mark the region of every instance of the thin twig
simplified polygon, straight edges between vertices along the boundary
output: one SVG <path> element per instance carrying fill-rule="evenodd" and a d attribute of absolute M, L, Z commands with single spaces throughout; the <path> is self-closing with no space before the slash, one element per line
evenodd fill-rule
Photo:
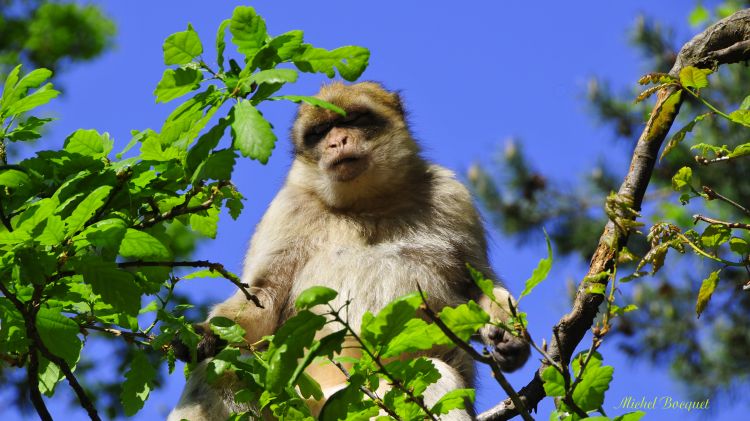
<path fill-rule="evenodd" d="M 219 263 L 202 260 L 196 261 L 134 261 L 117 263 L 119 268 L 137 267 L 205 267 L 220 274 L 220 275 L 234 284 L 242 291 L 246 298 L 254 303 L 258 308 L 264 308 L 259 299 L 249 291 L 249 285 L 245 283 L 237 276 L 225 269 L 223 265 Z"/>
<path fill-rule="evenodd" d="M 188 206 L 191 199 L 201 191 L 201 185 L 197 185 L 185 194 L 185 198 L 182 204 L 176 206 L 169 210 L 136 224 L 133 228 L 141 229 L 150 227 L 164 221 L 171 220 L 181 215 L 195 213 L 207 210 L 212 207 L 214 201 L 220 192 L 220 188 L 231 185 L 230 181 L 220 181 L 217 185 L 212 187 L 212 192 L 208 199 L 197 205 L 192 206 Z"/>
<path fill-rule="evenodd" d="M 86 324 L 79 326 L 85 330 L 93 330 L 110 334 L 114 336 L 126 338 L 129 341 L 135 342 L 138 338 L 143 339 L 149 341 L 153 340 L 154 336 L 143 332 L 138 332 L 126 331 L 118 329 L 90 324 Z"/>
<path fill-rule="evenodd" d="M 3 207 L 2 201 L 0 199 L 0 221 L 5 227 L 9 232 L 13 232 L 13 229 L 9 219 L 5 214 Z"/>
<path fill-rule="evenodd" d="M 402 420 L 392 409 L 388 407 L 380 397 L 373 391 L 363 386 L 360 386 L 359 389 L 373 401 L 376 405 L 382 409 L 392 417 L 397 420 Z M 329 361 L 337 367 L 344 375 L 349 382 L 350 380 L 350 374 L 346 368 L 339 362 L 329 358 Z"/>
<path fill-rule="evenodd" d="M 693 215 L 694 223 L 696 223 L 699 221 L 703 221 L 712 224 L 724 226 L 728 228 L 735 228 L 739 229 L 750 230 L 750 224 L 741 223 L 737 222 L 728 222 L 697 214 Z"/>
<path fill-rule="evenodd" d="M 717 199 L 729 204 L 733 206 L 749 216 L 750 214 L 750 210 L 736 202 L 720 194 L 711 188 L 707 186 L 702 187 L 704 193 L 708 196 L 708 200 L 712 200 Z"/>
<path fill-rule="evenodd" d="M 507 394 L 519 410 L 519 412 L 523 419 L 527 421 L 534 421 L 526 408 L 526 406 L 516 392 L 512 385 L 508 382 L 497 363 L 485 349 L 485 355 L 479 354 L 472 346 L 461 339 L 446 325 L 428 305 L 424 293 L 419 284 L 416 285 L 422 299 L 422 304 L 420 308 L 427 317 L 457 346 L 465 351 L 474 359 L 479 362 L 489 365 L 496 380 Z"/>
<path fill-rule="evenodd" d="M 429 419 L 434 421 L 438 421 L 438 419 L 425 404 L 423 398 L 414 394 L 413 390 L 405 387 L 403 383 L 389 372 L 381 360 L 382 359 L 366 346 L 364 342 L 345 320 L 341 318 L 339 314 L 331 307 L 331 313 L 329 313 L 334 319 L 336 321 L 346 327 L 356 342 L 360 344 L 360 348 L 373 360 L 378 367 L 378 371 L 384 376 L 386 377 L 390 384 L 403 392 L 408 396 L 409 400 L 417 404 Z"/>

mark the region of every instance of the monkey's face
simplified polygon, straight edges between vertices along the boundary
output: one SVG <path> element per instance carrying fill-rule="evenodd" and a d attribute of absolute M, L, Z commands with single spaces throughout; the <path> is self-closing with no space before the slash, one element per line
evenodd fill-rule
<path fill-rule="evenodd" d="M 379 197 L 399 189 L 417 160 L 421 162 L 418 156 L 418 148 L 407 127 L 401 102 L 397 94 L 385 90 L 378 84 L 366 82 L 352 85 L 337 83 L 324 86 L 316 97 L 331 103 L 346 111 L 345 117 L 329 110 L 304 104 L 300 106 L 292 131 L 296 159 L 290 176 L 295 182 L 313 190 L 327 203 L 336 207 L 364 206 L 369 198 L 377 203 Z"/>
<path fill-rule="evenodd" d="M 386 121 L 367 108 L 348 109 L 345 117 L 335 114 L 327 113 L 318 116 L 319 120 L 304 131 L 302 141 L 302 154 L 306 157 L 316 161 L 320 170 L 332 180 L 339 182 L 350 182 L 365 172 L 371 164 L 372 143 L 387 126 Z"/>
<path fill-rule="evenodd" d="M 353 85 L 346 85 L 339 83 L 324 86 L 317 97 L 334 104 L 346 111 L 346 116 L 321 108 L 305 105 L 301 106 L 292 133 L 297 158 L 311 164 L 315 164 L 331 181 L 342 183 L 351 182 L 367 174 L 373 175 L 383 171 L 390 171 L 401 156 L 416 153 L 416 147 L 406 127 L 401 103 L 398 95 L 387 91 L 375 83 L 366 82 Z"/>

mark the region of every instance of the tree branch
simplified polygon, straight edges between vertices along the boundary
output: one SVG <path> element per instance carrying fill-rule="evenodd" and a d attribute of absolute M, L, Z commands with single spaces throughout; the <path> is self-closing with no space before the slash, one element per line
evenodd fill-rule
<path fill-rule="evenodd" d="M 259 299 L 249 291 L 249 285 L 245 283 L 237 276 L 225 269 L 222 264 L 199 259 L 198 261 L 135 261 L 118 263 L 118 267 L 122 268 L 133 267 L 205 267 L 220 274 L 220 275 L 234 284 L 242 291 L 246 298 L 254 303 L 258 308 L 264 308 Z"/>
<path fill-rule="evenodd" d="M 212 192 L 208 199 L 197 205 L 192 206 L 188 206 L 191 199 L 198 194 L 201 190 L 199 185 L 194 186 L 191 190 L 186 193 L 183 203 L 174 207 L 168 211 L 156 215 L 151 218 L 144 220 L 133 227 L 136 229 L 141 229 L 150 227 L 160 222 L 170 220 L 182 215 L 200 212 L 208 209 L 212 207 L 214 201 L 218 195 L 221 188 L 232 184 L 228 181 L 222 181 L 212 188 Z"/>
<path fill-rule="evenodd" d="M 750 210 L 736 202 L 720 194 L 711 188 L 707 186 L 703 186 L 702 189 L 707 196 L 708 200 L 712 200 L 717 199 L 723 201 L 728 204 L 736 208 L 746 214 L 750 216 Z"/>
<path fill-rule="evenodd" d="M 721 225 L 731 229 L 737 228 L 738 229 L 750 230 L 750 224 L 741 223 L 737 222 L 728 222 L 708 217 L 698 214 L 693 215 L 694 223 L 696 223 L 699 221 L 703 221 L 712 224 Z"/>
<path fill-rule="evenodd" d="M 683 46 L 669 74 L 677 78 L 681 70 L 688 66 L 714 68 L 724 64 L 750 60 L 750 51 L 747 46 L 750 35 L 750 9 L 737 12 L 711 26 Z M 629 203 L 631 208 L 638 211 L 652 174 L 658 152 L 679 110 L 681 99 L 671 97 L 678 90 L 674 87 L 666 87 L 659 92 L 656 104 L 635 148 L 629 170 L 617 194 L 621 200 Z M 559 341 L 551 343 L 548 352 L 557 362 L 567 365 L 575 349 L 593 323 L 604 295 L 586 292 L 593 282 L 584 279 L 578 287 L 572 310 L 560 319 L 555 328 L 559 333 Z M 596 274 L 613 269 L 618 251 L 626 244 L 630 232 L 617 228 L 626 225 L 614 223 L 613 219 L 634 217 L 626 215 L 620 215 L 610 220 L 606 225 L 592 258 L 587 276 L 593 278 Z M 549 364 L 544 360 L 534 378 L 518 392 L 527 407 L 535 407 L 545 395 L 540 374 Z M 509 398 L 478 416 L 478 420 L 506 420 L 518 415 L 515 405 Z M 595 282 L 606 284 L 607 279 Z"/>
<path fill-rule="evenodd" d="M 93 403 L 85 392 L 65 360 L 50 352 L 43 342 L 36 328 L 36 313 L 38 309 L 39 297 L 43 289 L 37 285 L 35 289 L 28 307 L 9 291 L 5 285 L 0 282 L 0 290 L 12 303 L 24 318 L 27 338 L 33 342 L 30 351 L 30 363 L 28 371 L 31 399 L 40 417 L 45 420 L 53 420 L 43 401 L 38 385 L 38 366 L 37 351 L 61 369 L 69 384 L 76 394 L 81 405 L 87 412 L 92 421 L 99 421 L 100 418 Z"/>

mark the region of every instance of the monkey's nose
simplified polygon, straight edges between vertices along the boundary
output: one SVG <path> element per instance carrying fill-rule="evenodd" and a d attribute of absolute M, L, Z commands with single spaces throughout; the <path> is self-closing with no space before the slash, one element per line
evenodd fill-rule
<path fill-rule="evenodd" d="M 332 139 L 329 143 L 329 148 L 340 148 L 346 145 L 347 143 L 347 136 L 343 136 L 335 139 Z"/>

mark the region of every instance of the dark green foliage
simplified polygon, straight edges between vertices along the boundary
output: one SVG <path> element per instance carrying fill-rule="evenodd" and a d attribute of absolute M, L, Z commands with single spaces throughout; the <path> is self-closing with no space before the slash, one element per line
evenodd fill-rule
<path fill-rule="evenodd" d="M 89 60 L 99 55 L 111 45 L 115 29 L 114 23 L 105 16 L 96 5 L 82 5 L 66 2 L 48 2 L 40 0 L 2 0 L 0 4 L 0 80 L 20 61 L 32 66 L 58 70 L 69 62 Z"/>

